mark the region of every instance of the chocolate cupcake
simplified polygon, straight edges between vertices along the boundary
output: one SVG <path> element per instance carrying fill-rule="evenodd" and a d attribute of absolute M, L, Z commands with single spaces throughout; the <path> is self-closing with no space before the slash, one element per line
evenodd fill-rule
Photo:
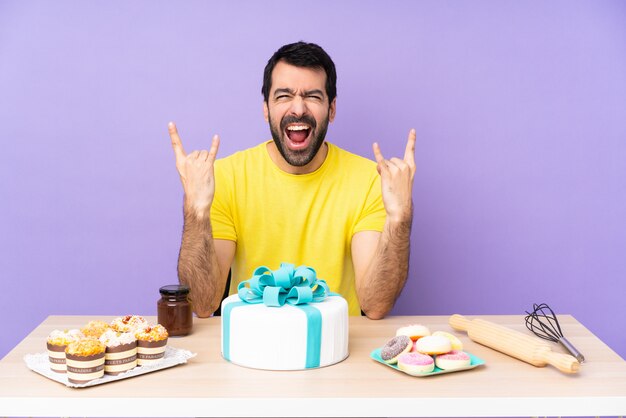
<path fill-rule="evenodd" d="M 66 361 L 65 350 L 68 344 L 78 340 L 83 337 L 82 333 L 77 329 L 76 329 L 62 331 L 58 330 L 54 330 L 47 338 L 47 348 L 51 370 L 58 373 L 66 373 Z"/>
<path fill-rule="evenodd" d="M 81 328 L 81 333 L 87 337 L 101 338 L 99 337 L 111 327 L 109 324 L 103 321 L 95 320 L 97 321 L 90 321 L 85 327 Z"/>
<path fill-rule="evenodd" d="M 120 374 L 132 369 L 137 366 L 137 343 L 136 339 L 132 333 L 120 333 L 110 329 L 100 336 L 100 341 L 106 345 L 105 354 L 105 359 L 104 370 L 105 374 L 116 375 Z"/>
<path fill-rule="evenodd" d="M 142 330 L 135 333 L 135 337 L 137 338 L 137 353 L 138 365 L 148 365 L 156 363 L 163 359 L 168 339 L 168 333 L 166 329 L 159 324 L 158 324 L 153 327 Z"/>
<path fill-rule="evenodd" d="M 93 338 L 86 338 L 70 343 L 66 348 L 65 353 L 67 365 L 67 375 L 69 383 L 82 384 L 100 378 L 104 375 L 105 345 L 97 339 Z"/>

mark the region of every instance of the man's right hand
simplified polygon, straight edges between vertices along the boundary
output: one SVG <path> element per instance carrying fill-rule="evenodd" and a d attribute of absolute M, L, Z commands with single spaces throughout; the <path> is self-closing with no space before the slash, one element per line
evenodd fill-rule
<path fill-rule="evenodd" d="M 170 122 L 168 125 L 169 134 L 176 159 L 176 166 L 180 176 L 185 195 L 185 210 L 192 210 L 198 217 L 202 218 L 208 216 L 208 212 L 212 203 L 215 191 L 214 165 L 219 145 L 219 135 L 213 137 L 210 150 L 194 151 L 188 154 L 186 154 L 174 123 Z"/>

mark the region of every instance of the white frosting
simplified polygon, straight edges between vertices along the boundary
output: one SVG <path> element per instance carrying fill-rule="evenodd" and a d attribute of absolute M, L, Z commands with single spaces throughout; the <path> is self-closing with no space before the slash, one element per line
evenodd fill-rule
<path fill-rule="evenodd" d="M 71 329 L 63 331 L 59 330 L 54 330 L 50 333 L 48 337 L 48 341 L 52 341 L 58 339 L 64 339 L 68 341 L 76 341 L 84 337 L 82 333 L 79 329 Z"/>
<path fill-rule="evenodd" d="M 451 343 L 449 339 L 445 337 L 439 335 L 437 336 L 426 336 L 421 338 L 416 341 L 414 347 L 414 351 L 426 354 L 433 354 L 446 353 L 452 350 Z"/>
<path fill-rule="evenodd" d="M 230 311 L 230 345 L 229 356 L 231 362 L 247 367 L 274 370 L 298 370 L 306 368 L 307 340 L 307 317 L 302 309 L 289 305 L 281 307 L 268 307 L 262 304 L 249 304 L 242 306 L 237 306 Z M 320 367 L 326 366 L 340 362 L 348 356 L 348 304 L 341 296 L 330 296 L 322 302 L 310 304 L 321 312 L 322 320 L 320 358 Z M 222 321 L 224 321 L 224 309 L 228 304 L 241 301 L 237 295 L 231 295 L 222 302 Z M 222 355 L 224 355 L 224 330 L 222 326 Z"/>
<path fill-rule="evenodd" d="M 134 334 L 129 332 L 125 333 L 120 333 L 113 330 L 109 329 L 100 337 L 100 341 L 108 347 L 115 347 L 121 345 L 132 343 L 136 341 Z"/>
<path fill-rule="evenodd" d="M 114 319 L 111 323 L 111 327 L 118 331 L 123 332 L 132 332 L 134 333 L 149 327 L 148 323 L 143 317 L 134 315 L 129 318 L 125 317 L 121 317 Z"/>

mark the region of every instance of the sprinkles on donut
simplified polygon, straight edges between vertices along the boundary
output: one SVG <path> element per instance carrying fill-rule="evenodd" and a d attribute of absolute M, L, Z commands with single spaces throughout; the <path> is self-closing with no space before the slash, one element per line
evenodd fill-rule
<path fill-rule="evenodd" d="M 435 365 L 435 363 L 432 357 L 428 355 L 414 352 L 406 353 L 398 357 L 398 368 L 408 374 L 413 375 L 418 375 L 433 372 Z"/>
<path fill-rule="evenodd" d="M 413 345 L 412 340 L 408 336 L 404 335 L 400 335 L 393 338 L 387 342 L 381 351 L 381 357 L 386 363 L 391 364 L 396 364 L 400 355 L 406 353 L 410 351 Z"/>

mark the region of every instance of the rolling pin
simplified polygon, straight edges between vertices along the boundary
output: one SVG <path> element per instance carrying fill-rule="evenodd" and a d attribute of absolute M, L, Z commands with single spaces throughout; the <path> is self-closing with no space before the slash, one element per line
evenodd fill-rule
<path fill-rule="evenodd" d="M 538 367 L 544 367 L 547 363 L 566 373 L 575 373 L 579 370 L 580 364 L 574 356 L 553 352 L 548 344 L 538 339 L 522 333 L 488 321 L 479 319 L 469 320 L 462 315 L 454 314 L 449 319 L 449 323 L 455 330 L 466 331 L 470 339 L 481 344 Z"/>

